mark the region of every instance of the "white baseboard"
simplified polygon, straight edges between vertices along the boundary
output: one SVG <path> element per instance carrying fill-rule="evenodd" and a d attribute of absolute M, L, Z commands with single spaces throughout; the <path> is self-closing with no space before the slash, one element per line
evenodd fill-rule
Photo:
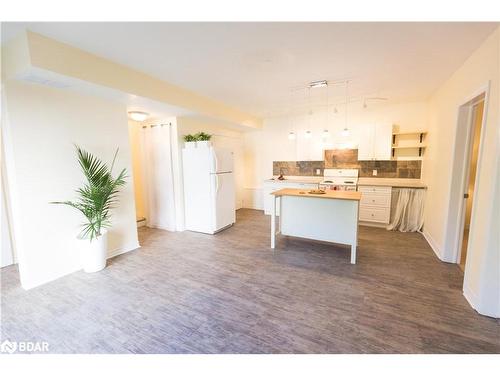
<path fill-rule="evenodd" d="M 435 241 L 432 237 L 428 232 L 422 231 L 424 232 L 418 232 L 422 234 L 435 254 L 439 260 L 444 261 L 442 258 L 442 252 L 440 248 L 437 245 Z"/>
<path fill-rule="evenodd" d="M 121 254 L 127 253 L 127 252 L 135 250 L 140 248 L 141 247 L 138 242 L 135 245 L 124 248 L 120 248 L 109 251 L 108 252 L 107 260 Z"/>

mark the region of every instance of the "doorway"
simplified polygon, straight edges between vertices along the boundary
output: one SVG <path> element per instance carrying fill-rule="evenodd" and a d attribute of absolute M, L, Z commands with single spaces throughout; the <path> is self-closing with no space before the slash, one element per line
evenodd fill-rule
<path fill-rule="evenodd" d="M 477 172 L 482 126 L 484 117 L 485 97 L 484 93 L 474 98 L 469 102 L 465 104 L 467 111 L 467 128 L 465 133 L 466 137 L 465 147 L 464 164 L 463 194 L 462 217 L 459 235 L 457 263 L 462 271 L 465 271 L 465 267 L 466 263 L 469 245 L 469 233 L 473 210 L 474 196 L 477 179 Z"/>
<path fill-rule="evenodd" d="M 466 266 L 468 253 L 470 256 L 470 234 L 474 234 L 474 196 L 477 184 L 478 167 L 481 159 L 482 129 L 487 108 L 487 98 L 488 86 L 470 98 L 459 107 L 455 147 L 455 153 L 452 171 L 452 180 L 450 202 L 448 216 L 450 220 L 447 228 L 448 248 L 455 253 L 449 261 L 457 263 L 464 272 Z"/>

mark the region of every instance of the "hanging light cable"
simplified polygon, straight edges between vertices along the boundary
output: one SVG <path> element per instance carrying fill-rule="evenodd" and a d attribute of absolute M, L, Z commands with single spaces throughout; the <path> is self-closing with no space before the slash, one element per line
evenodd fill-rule
<path fill-rule="evenodd" d="M 345 124 L 344 128 L 342 132 L 342 136 L 347 137 L 349 136 L 349 130 L 347 125 L 348 121 L 348 87 L 349 81 L 346 81 L 345 90 Z"/>
<path fill-rule="evenodd" d="M 307 119 L 307 129 L 305 133 L 305 138 L 310 139 L 312 136 L 311 129 L 310 131 L 311 123 L 312 112 L 311 101 L 311 95 L 310 91 L 311 89 L 309 86 L 307 89 L 306 87 L 308 98 L 308 105 L 309 109 Z"/>
<path fill-rule="evenodd" d="M 325 128 L 324 128 L 322 136 L 324 140 L 328 139 L 330 136 L 329 130 L 328 129 L 329 111 L 329 88 L 330 87 L 326 86 L 326 109 L 325 114 L 326 112 Z"/>
<path fill-rule="evenodd" d="M 294 140 L 296 139 L 296 135 L 294 126 L 293 115 L 293 88 L 290 92 L 290 102 L 289 113 L 291 128 L 292 129 L 288 134 L 288 139 L 290 140 Z"/>

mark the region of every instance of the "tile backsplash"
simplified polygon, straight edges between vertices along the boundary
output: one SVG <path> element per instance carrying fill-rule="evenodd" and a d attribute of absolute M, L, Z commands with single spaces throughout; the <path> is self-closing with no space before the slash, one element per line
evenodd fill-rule
<path fill-rule="evenodd" d="M 408 178 L 419 179 L 421 176 L 421 160 L 375 161 L 357 161 L 357 149 L 348 149 L 344 150 L 325 150 L 324 157 L 324 161 L 273 161 L 273 174 L 277 175 L 281 174 L 299 176 L 317 176 L 315 171 L 319 168 L 321 177 L 325 168 L 354 168 L 359 169 L 359 177 L 399 178 Z M 377 176 L 372 175 L 373 169 L 377 169 Z"/>
<path fill-rule="evenodd" d="M 277 175 L 281 174 L 285 175 L 298 176 L 323 176 L 323 170 L 325 165 L 324 161 L 273 161 L 273 175 Z M 316 169 L 320 169 L 320 174 L 316 175 Z"/>

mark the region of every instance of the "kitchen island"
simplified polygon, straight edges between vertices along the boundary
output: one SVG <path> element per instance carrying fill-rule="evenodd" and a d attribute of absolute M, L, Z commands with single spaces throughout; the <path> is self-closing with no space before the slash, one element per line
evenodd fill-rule
<path fill-rule="evenodd" d="M 362 193 L 355 191 L 326 190 L 324 194 L 312 194 L 309 190 L 285 188 L 271 193 L 273 197 L 273 202 L 271 216 L 271 249 L 275 248 L 277 234 L 304 238 L 348 245 L 351 247 L 351 263 L 355 265 L 356 257 L 359 201 Z M 276 227 L 276 215 L 278 204 L 280 211 L 280 217 L 277 232 Z"/>

